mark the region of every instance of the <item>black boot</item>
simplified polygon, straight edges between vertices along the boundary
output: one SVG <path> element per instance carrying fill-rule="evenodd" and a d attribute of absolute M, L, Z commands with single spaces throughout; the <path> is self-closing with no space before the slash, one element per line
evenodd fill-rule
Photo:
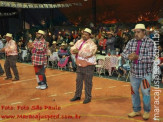
<path fill-rule="evenodd" d="M 74 98 L 70 99 L 71 102 L 76 101 L 82 99 L 79 97 L 72 97 Z"/>
<path fill-rule="evenodd" d="M 91 102 L 91 99 L 85 99 L 83 102 L 83 104 L 87 104 L 87 103 Z"/>

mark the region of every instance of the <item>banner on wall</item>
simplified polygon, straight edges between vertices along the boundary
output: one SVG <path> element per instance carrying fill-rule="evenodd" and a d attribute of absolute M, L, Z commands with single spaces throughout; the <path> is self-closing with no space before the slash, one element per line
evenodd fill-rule
<path fill-rule="evenodd" d="M 42 4 L 28 3 L 13 2 L 4 1 L 0 1 L 0 7 L 4 7 L 19 8 L 65 8 L 73 6 L 82 6 L 82 3 L 74 3 L 60 4 Z"/>

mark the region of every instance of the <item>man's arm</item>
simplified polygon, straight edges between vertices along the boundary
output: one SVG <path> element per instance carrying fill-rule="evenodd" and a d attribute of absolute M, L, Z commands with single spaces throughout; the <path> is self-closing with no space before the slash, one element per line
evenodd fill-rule
<path fill-rule="evenodd" d="M 129 49 L 130 45 L 130 41 L 129 41 L 126 46 L 124 50 L 121 55 L 123 58 L 128 59 L 130 58 L 130 53 L 131 53 Z"/>

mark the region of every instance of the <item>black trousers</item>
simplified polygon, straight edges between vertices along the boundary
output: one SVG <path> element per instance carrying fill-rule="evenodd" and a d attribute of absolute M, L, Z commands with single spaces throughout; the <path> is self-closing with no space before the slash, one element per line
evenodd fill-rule
<path fill-rule="evenodd" d="M 84 80 L 85 88 L 85 99 L 91 99 L 92 95 L 91 97 L 92 88 L 92 84 L 93 86 L 92 81 L 95 67 L 94 65 L 90 65 L 92 66 L 82 67 L 77 66 L 77 73 L 76 84 L 76 88 L 75 97 L 81 97 L 82 93 L 83 86 L 83 82 Z"/>
<path fill-rule="evenodd" d="M 11 75 L 10 67 L 12 69 L 15 77 L 15 79 L 19 79 L 19 76 L 16 64 L 17 60 L 17 57 L 19 56 L 15 55 L 13 56 L 6 56 L 6 58 L 4 66 L 6 74 L 7 79 L 8 78 L 12 78 L 12 73 Z"/>

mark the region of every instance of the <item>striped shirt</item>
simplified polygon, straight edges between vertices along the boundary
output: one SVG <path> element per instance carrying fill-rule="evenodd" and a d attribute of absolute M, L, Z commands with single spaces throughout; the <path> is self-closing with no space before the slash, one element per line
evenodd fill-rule
<path fill-rule="evenodd" d="M 146 75 L 152 73 L 153 63 L 155 59 L 155 55 L 156 53 L 155 51 L 156 47 L 154 41 L 148 37 L 144 37 L 141 41 L 143 42 L 140 45 L 139 54 L 138 63 L 136 63 L 133 61 L 131 61 L 131 75 L 134 77 L 138 78 L 142 78 Z M 126 59 L 128 59 L 129 54 L 136 52 L 137 48 L 137 44 L 138 44 L 136 39 L 132 39 L 132 40 L 128 42 L 123 52 L 122 51 L 122 56 Z"/>
<path fill-rule="evenodd" d="M 14 55 L 18 55 L 16 42 L 15 41 L 11 39 L 10 41 L 6 42 L 6 44 L 4 48 L 5 48 L 5 52 L 7 56 Z"/>
<path fill-rule="evenodd" d="M 40 40 L 36 39 L 35 39 L 33 43 L 34 44 L 34 48 L 32 50 L 32 64 L 36 66 L 39 65 L 46 65 L 47 63 L 47 45 L 45 39 Z"/>

